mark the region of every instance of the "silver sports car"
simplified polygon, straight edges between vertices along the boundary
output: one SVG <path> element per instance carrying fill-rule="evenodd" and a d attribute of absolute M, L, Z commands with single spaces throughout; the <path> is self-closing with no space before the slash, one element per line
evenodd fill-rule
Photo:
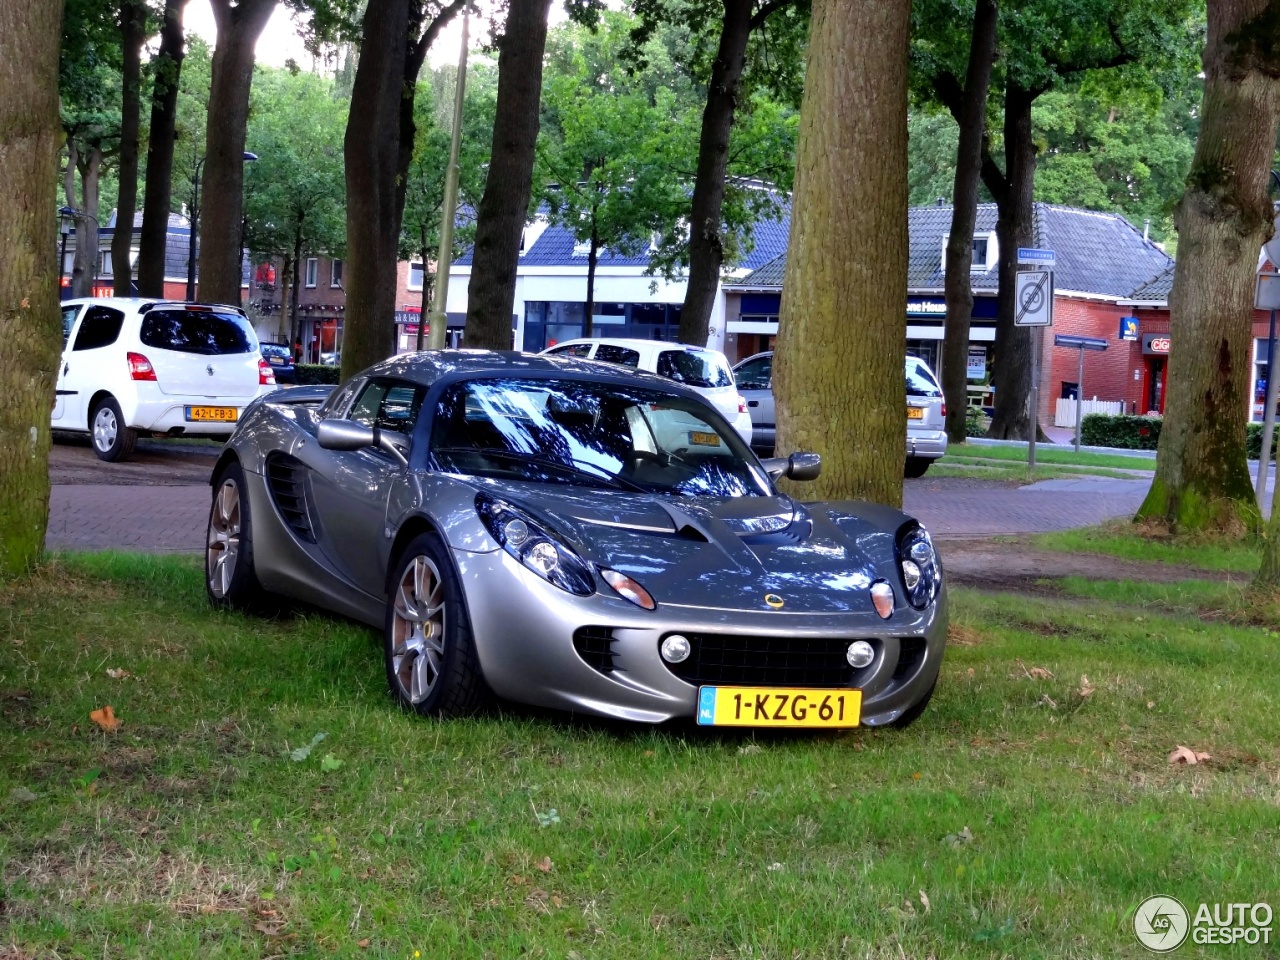
<path fill-rule="evenodd" d="M 474 710 L 491 693 L 513 701 L 650 723 L 685 717 L 706 725 L 816 727 L 905 724 L 919 716 L 932 695 L 943 656 L 947 619 L 942 569 L 927 531 L 895 509 L 864 503 L 802 503 L 775 489 L 775 478 L 813 479 L 821 466 L 814 453 L 759 461 L 720 415 L 695 392 L 658 377 L 583 360 L 481 351 L 442 351 L 397 356 L 336 387 L 281 390 L 250 405 L 214 468 L 206 557 L 206 587 L 214 605 L 251 609 L 270 592 L 296 598 L 383 628 L 388 686 L 400 703 L 423 714 L 456 715 Z"/>

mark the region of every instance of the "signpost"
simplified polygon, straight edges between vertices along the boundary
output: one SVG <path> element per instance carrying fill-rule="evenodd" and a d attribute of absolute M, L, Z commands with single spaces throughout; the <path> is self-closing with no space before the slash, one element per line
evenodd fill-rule
<path fill-rule="evenodd" d="M 1080 453 L 1082 426 L 1082 408 L 1084 400 L 1083 372 L 1085 350 L 1104 351 L 1109 347 L 1105 339 L 1071 335 L 1055 335 L 1053 345 L 1079 349 L 1078 373 L 1076 393 L 1075 436 L 1075 452 Z"/>
<path fill-rule="evenodd" d="M 1053 279 L 1051 269 L 1056 263 L 1054 251 L 1029 248 L 1018 248 L 1018 262 L 1020 266 L 1029 264 L 1047 269 L 1022 271 L 1016 274 L 1015 306 L 1015 327 L 1047 327 L 1053 324 Z M 1028 470 L 1034 470 L 1038 422 L 1040 334 L 1034 332 L 1031 336 L 1031 355 L 1030 434 L 1028 450 Z"/>

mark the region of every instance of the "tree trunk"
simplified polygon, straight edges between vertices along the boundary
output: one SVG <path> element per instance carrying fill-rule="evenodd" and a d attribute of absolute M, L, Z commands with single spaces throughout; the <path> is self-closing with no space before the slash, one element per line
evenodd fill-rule
<path fill-rule="evenodd" d="M 416 139 L 416 125 L 414 117 L 418 79 L 429 49 L 438 35 L 465 7 L 469 0 L 451 0 L 419 35 L 423 13 L 420 0 L 415 0 L 410 9 L 410 42 L 406 51 L 403 86 L 398 97 L 399 113 L 399 133 L 395 209 L 395 234 L 398 239 L 402 228 L 407 188 Z M 427 286 L 425 279 L 426 260 L 424 259 L 424 291 Z"/>
<path fill-rule="evenodd" d="M 113 293 L 119 297 L 132 296 L 132 260 L 133 224 L 137 201 L 140 112 L 140 65 L 141 47 L 145 39 L 147 10 L 144 0 L 120 0 L 120 24 L 123 62 L 122 71 L 122 96 L 116 224 L 111 246 L 113 273 Z"/>
<path fill-rule="evenodd" d="M 986 103 L 995 52 L 998 12 L 996 0 L 977 0 L 963 98 L 958 121 L 960 130 L 953 194 L 953 213 L 946 255 L 944 288 L 946 304 L 942 368 L 942 379 L 947 410 L 946 427 L 950 443 L 963 443 L 967 435 L 966 420 L 968 401 L 968 358 L 971 318 L 974 300 L 971 283 L 972 254 L 985 128 Z"/>
<path fill-rule="evenodd" d="M 291 351 L 295 351 L 295 361 L 300 361 L 300 340 L 299 333 L 294 326 L 292 317 L 288 308 L 290 301 L 291 286 L 295 270 L 294 262 L 288 254 L 282 258 L 280 277 L 280 294 L 281 324 L 287 328 L 286 338 Z"/>
<path fill-rule="evenodd" d="M 594 333 L 595 285 L 596 275 L 599 257 L 599 235 L 598 224 L 593 210 L 593 216 L 588 257 L 588 265 L 586 299 L 584 307 L 584 337 L 592 337 Z"/>
<path fill-rule="evenodd" d="M 908 249 L 907 222 L 907 75 L 909 0 L 814 0 L 805 88 L 799 129 L 793 211 L 774 370 L 778 454 L 810 449 L 824 455 L 821 478 L 798 489 L 806 499 L 865 499 L 897 506 L 902 502 L 905 416 L 904 364 Z"/>
<path fill-rule="evenodd" d="M 420 353 L 425 347 L 424 341 L 427 327 L 432 318 L 430 314 L 434 283 L 428 280 L 427 269 L 429 251 L 427 247 L 425 228 L 421 235 L 420 255 L 423 263 L 423 281 L 420 304 L 420 312 L 416 348 Z M 447 313 L 446 315 L 446 337 L 447 335 Z"/>
<path fill-rule="evenodd" d="M 994 415 L 987 435 L 994 438 L 1028 440 L 1034 423 L 1038 430 L 1038 422 L 1031 408 L 1031 337 L 1040 333 L 1039 328 L 1015 327 L 1017 248 L 1031 246 L 1033 238 L 1033 196 L 1036 150 L 1032 137 L 1031 108 L 1037 94 L 1010 82 L 1006 86 L 1004 112 L 1005 172 L 1002 179 L 989 159 L 983 163 L 983 177 L 998 206 L 997 237 L 999 252 L 998 276 L 999 284 L 993 382 L 996 386 Z"/>
<path fill-rule="evenodd" d="M 681 314 L 679 336 L 681 342 L 702 346 L 708 342 L 710 317 L 719 291 L 720 272 L 723 262 L 722 210 L 731 135 L 751 28 L 753 0 L 724 0 L 724 13 L 718 50 L 713 64 L 702 121 L 698 158 L 690 212 L 688 284 Z"/>
<path fill-rule="evenodd" d="M 173 160 L 180 72 L 185 53 L 185 40 L 182 17 L 187 0 L 166 0 L 159 51 L 155 63 L 155 77 L 152 99 L 145 188 L 137 272 L 138 295 L 148 297 L 163 297 L 168 226 L 171 205 Z M 189 243 L 193 252 L 197 226 L 192 222 Z"/>
<path fill-rule="evenodd" d="M 499 42 L 499 77 L 491 156 L 484 192 L 479 205 L 471 274 L 468 287 L 467 346 L 505 350 L 512 348 L 512 320 L 520 242 L 529 204 L 536 142 L 540 123 L 540 99 L 548 14 L 551 0 L 511 0 L 504 35 Z"/>
<path fill-rule="evenodd" d="M 294 281 L 289 292 L 290 329 L 299 340 L 301 333 L 298 314 L 299 298 L 301 283 L 301 272 L 303 267 L 302 252 L 303 240 L 300 222 L 295 231 L 295 238 L 293 254 L 294 274 Z M 285 303 L 282 299 L 282 310 Z"/>
<path fill-rule="evenodd" d="M 73 210 L 78 210 L 76 182 L 79 152 L 74 137 L 64 129 L 66 144 L 67 156 L 62 185 L 64 193 L 65 206 Z M 75 232 L 76 247 L 77 251 L 83 242 L 83 233 L 80 220 L 70 217 L 72 228 Z M 73 268 L 67 281 L 74 296 L 75 280 L 74 265 L 77 261 L 73 250 Z M 65 241 L 59 267 L 61 284 L 61 274 L 66 272 L 65 255 Z"/>
<path fill-rule="evenodd" d="M 0 394 L 5 398 L 0 407 L 0 578 L 20 575 L 37 563 L 43 551 L 48 516 L 50 421 L 61 339 L 58 301 L 56 172 L 62 132 L 59 120 L 58 71 L 62 13 L 62 0 L 5 0 L 0 5 L 0 170 L 4 171 L 5 188 L 0 191 Z"/>
<path fill-rule="evenodd" d="M 347 230 L 346 293 L 341 370 L 344 379 L 394 353 L 394 320 L 399 217 L 397 213 L 402 187 L 398 184 L 400 104 L 404 78 L 407 33 L 409 24 L 409 0 L 371 0 L 364 15 L 362 52 L 356 74 L 344 144 Z"/>
<path fill-rule="evenodd" d="M 1280 20 L 1274 4 L 1261 0 L 1209 0 L 1200 131 L 1185 191 L 1175 214 L 1179 237 L 1178 261 L 1170 298 L 1169 392 L 1158 450 L 1156 476 L 1137 518 L 1167 523 L 1174 531 L 1213 531 L 1237 535 L 1258 527 L 1260 519 L 1248 473 L 1245 449 L 1253 301 L 1258 254 L 1272 229 L 1273 214 L 1267 191 L 1280 111 Z M 1273 538 L 1259 579 L 1276 581 Z"/>
<path fill-rule="evenodd" d="M 80 150 L 78 154 L 77 166 L 81 182 L 82 216 L 76 219 L 76 245 L 73 264 L 72 281 L 72 295 L 76 297 L 90 297 L 97 274 L 100 239 L 98 216 L 99 212 L 99 183 L 103 156 L 100 144 L 93 143 Z"/>
<path fill-rule="evenodd" d="M 243 165 L 255 45 L 278 0 L 241 0 L 232 7 L 232 0 L 211 0 L 217 29 L 217 40 L 211 63 L 212 73 L 206 131 L 206 158 L 203 174 L 203 188 L 206 199 L 201 214 L 199 256 L 199 288 L 201 300 L 239 305 L 241 298 L 242 264 L 239 253 L 243 214 Z"/>

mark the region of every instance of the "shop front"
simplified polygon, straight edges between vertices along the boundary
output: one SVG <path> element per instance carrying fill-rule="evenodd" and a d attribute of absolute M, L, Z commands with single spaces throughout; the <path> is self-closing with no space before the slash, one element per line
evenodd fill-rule
<path fill-rule="evenodd" d="M 1138 407 L 1142 413 L 1164 415 L 1168 372 L 1168 359 L 1171 343 L 1169 333 L 1148 333 L 1142 335 L 1142 364 L 1143 376 Z"/>

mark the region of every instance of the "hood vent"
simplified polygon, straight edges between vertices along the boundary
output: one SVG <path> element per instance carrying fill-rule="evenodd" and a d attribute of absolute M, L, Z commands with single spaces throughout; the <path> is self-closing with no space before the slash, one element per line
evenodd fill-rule
<path fill-rule="evenodd" d="M 267 458 L 265 466 L 265 478 L 273 502 L 281 518 L 299 539 L 312 544 L 317 542 L 311 518 L 308 492 L 307 469 L 301 461 L 285 454 L 275 453 Z"/>

